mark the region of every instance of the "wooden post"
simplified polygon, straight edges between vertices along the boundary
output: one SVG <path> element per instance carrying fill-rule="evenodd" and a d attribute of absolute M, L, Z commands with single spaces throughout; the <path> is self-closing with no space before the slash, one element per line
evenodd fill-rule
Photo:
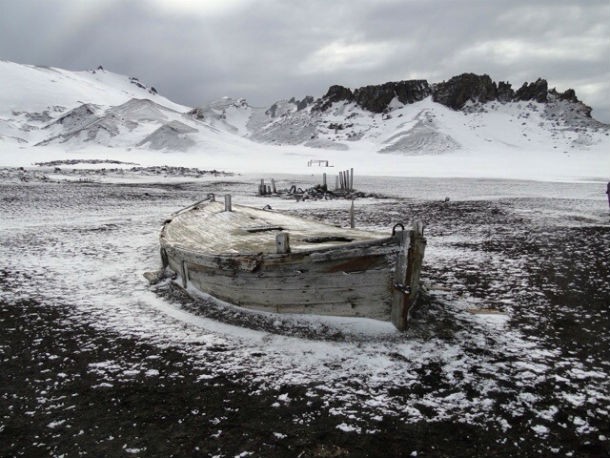
<path fill-rule="evenodd" d="M 289 234 L 286 232 L 281 232 L 276 235 L 276 248 L 277 254 L 285 254 L 290 253 L 290 251 Z"/>
<path fill-rule="evenodd" d="M 393 298 L 391 310 L 391 321 L 398 330 L 405 330 L 407 326 L 407 318 L 406 309 L 408 298 L 405 291 L 407 287 L 407 277 L 408 255 L 410 244 L 410 237 L 409 231 L 405 230 L 397 232 L 395 236 L 400 246 L 400 250 L 397 255 L 393 281 L 394 285 Z"/>
<path fill-rule="evenodd" d="M 261 179 L 261 181 L 259 187 L 259 195 L 265 195 L 265 188 L 264 179 Z"/>
<path fill-rule="evenodd" d="M 354 170 L 352 167 L 350 170 L 350 191 L 353 191 L 354 187 L 353 189 Z"/>
<path fill-rule="evenodd" d="M 326 173 L 323 173 L 323 187 L 326 188 L 327 186 L 327 177 Z"/>
<path fill-rule="evenodd" d="M 272 186 L 272 190 L 275 195 L 277 193 L 275 180 L 273 179 L 271 179 Z"/>
<path fill-rule="evenodd" d="M 225 196 L 225 211 L 231 212 L 232 211 L 231 196 L 232 195 L 228 194 L 226 195 Z"/>
<path fill-rule="evenodd" d="M 410 292 L 408 299 L 406 314 L 408 319 L 411 308 L 416 305 L 416 301 L 419 294 L 420 284 L 420 278 L 426 244 L 426 240 L 423 234 L 424 226 L 421 221 L 417 220 L 413 222 L 413 228 L 411 234 L 411 245 L 408 256 L 408 262 L 407 277 L 409 282 Z"/>
<path fill-rule="evenodd" d="M 423 224 L 419 221 L 414 221 L 412 230 L 406 230 L 396 234 L 401 247 L 397 260 L 394 275 L 394 281 L 395 285 L 393 301 L 391 311 L 391 321 L 399 330 L 403 330 L 407 328 L 408 323 L 411 310 L 415 305 L 419 294 L 420 278 L 426 242 L 423 232 Z"/>
<path fill-rule="evenodd" d="M 334 178 L 336 178 L 335 183 L 335 190 L 339 189 L 339 177 L 338 175 Z"/>
<path fill-rule="evenodd" d="M 350 209 L 350 226 L 353 230 L 355 228 L 354 209 L 354 201 L 352 198 Z"/>

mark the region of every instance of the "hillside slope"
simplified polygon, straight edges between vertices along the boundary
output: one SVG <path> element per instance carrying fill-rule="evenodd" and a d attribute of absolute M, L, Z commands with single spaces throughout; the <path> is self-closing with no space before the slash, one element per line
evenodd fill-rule
<path fill-rule="evenodd" d="M 332 85 L 324 96 L 278 101 L 267 108 L 250 106 L 245 99 L 226 97 L 200 107 L 192 108 L 176 104 L 136 78 L 116 74 L 103 69 L 75 72 L 54 68 L 45 68 L 0 61 L 0 127 L 1 165 L 20 165 L 52 159 L 83 157 L 188 165 L 244 171 L 303 173 L 310 159 L 324 159 L 338 168 L 359 166 L 369 174 L 436 176 L 498 176 L 533 177 L 549 164 L 553 165 L 551 176 L 597 176 L 610 168 L 610 127 L 591 118 L 591 108 L 578 100 L 573 89 L 559 94 L 543 80 L 525 84 L 516 91 L 506 82 L 495 83 L 486 75 L 463 74 L 446 82 L 431 84 L 424 80 L 404 81 L 354 89 Z"/>
<path fill-rule="evenodd" d="M 424 80 L 404 81 L 360 88 L 353 91 L 341 86 L 332 86 L 324 96 L 314 100 L 312 96 L 299 101 L 294 99 L 277 102 L 268 109 L 252 108 L 243 100 L 225 99 L 198 110 L 204 120 L 218 121 L 219 127 L 231 132 L 240 134 L 258 142 L 285 145 L 301 145 L 318 148 L 348 150 L 358 143 L 365 143 L 375 152 L 414 155 L 442 154 L 464 148 L 477 149 L 493 142 L 511 148 L 534 148 L 567 150 L 591 146 L 606 142 L 610 126 L 599 122 L 591 117 L 591 108 L 580 101 L 572 89 L 561 93 L 549 88 L 545 80 L 540 79 L 533 83 L 525 83 L 515 92 L 507 82 L 494 83 L 487 75 L 463 74 L 443 83 L 431 84 Z"/>
<path fill-rule="evenodd" d="M 0 139 L 5 145 L 36 146 L 54 146 L 69 150 L 87 149 L 92 147 L 121 148 L 142 147 L 146 149 L 173 151 L 184 151 L 196 145 L 235 143 L 230 137 L 188 113 L 190 108 L 175 103 L 159 94 L 154 87 L 148 86 L 135 77 L 128 77 L 107 71 L 100 67 L 95 70 L 76 72 L 55 68 L 39 67 L 0 61 L 0 85 L 4 90 L 0 97 Z"/>

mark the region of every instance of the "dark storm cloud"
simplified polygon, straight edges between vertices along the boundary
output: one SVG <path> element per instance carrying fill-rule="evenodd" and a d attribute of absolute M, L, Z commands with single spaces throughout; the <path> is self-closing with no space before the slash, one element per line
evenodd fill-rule
<path fill-rule="evenodd" d="M 100 64 L 113 71 L 136 76 L 157 87 L 160 92 L 183 104 L 196 105 L 224 95 L 245 96 L 254 105 L 268 105 L 280 98 L 323 94 L 331 83 L 353 87 L 409 78 L 423 78 L 436 82 L 464 72 L 487 73 L 495 80 L 510 81 L 515 87 L 543 76 L 560 91 L 573 87 L 581 99 L 594 107 L 594 117 L 610 122 L 610 2 L 594 0 L 489 1 L 481 0 L 386 0 L 298 1 L 209 0 L 197 2 L 182 0 L 18 1 L 0 0 L 0 58 L 18 62 L 78 69 L 92 68 Z"/>

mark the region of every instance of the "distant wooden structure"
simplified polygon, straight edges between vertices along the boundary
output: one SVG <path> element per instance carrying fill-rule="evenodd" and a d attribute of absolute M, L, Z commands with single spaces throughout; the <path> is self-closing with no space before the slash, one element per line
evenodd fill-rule
<path fill-rule="evenodd" d="M 308 161 L 308 167 L 310 167 L 315 164 L 316 165 L 320 166 L 329 167 L 329 161 L 327 160 L 313 160 L 313 159 Z"/>
<path fill-rule="evenodd" d="M 402 224 L 395 225 L 390 235 L 337 227 L 303 219 L 269 210 L 261 210 L 246 206 L 216 202 L 212 197 L 177 212 L 163 226 L 160 237 L 162 266 L 178 274 L 184 287 L 191 286 L 218 298 L 246 308 L 277 312 L 363 317 L 391 321 L 400 331 L 406 328 L 419 294 L 419 280 L 426 242 L 421 223 L 415 223 L 412 229 L 405 229 Z"/>
<path fill-rule="evenodd" d="M 259 196 L 282 195 L 286 194 L 295 196 L 304 195 L 308 193 L 328 195 L 330 191 L 327 182 L 327 172 L 322 173 L 322 184 L 304 190 L 293 185 L 288 189 L 278 190 L 274 179 L 270 179 L 270 184 L 266 183 L 265 179 L 261 179 L 257 192 Z M 348 193 L 354 193 L 354 169 L 350 168 L 339 172 L 336 178 L 334 191 L 333 195 L 344 196 Z"/>

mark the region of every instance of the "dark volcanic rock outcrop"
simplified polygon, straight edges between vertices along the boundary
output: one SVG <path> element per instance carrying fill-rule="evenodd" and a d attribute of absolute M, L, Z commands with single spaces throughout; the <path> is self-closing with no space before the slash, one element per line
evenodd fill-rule
<path fill-rule="evenodd" d="M 508 102 L 512 101 L 514 96 L 514 92 L 510 83 L 502 81 L 498 83 L 497 92 L 497 100 L 501 102 Z"/>
<path fill-rule="evenodd" d="M 297 110 L 298 111 L 305 109 L 308 106 L 314 102 L 314 98 L 311 96 L 306 96 L 300 101 L 294 99 L 294 98 L 290 100 L 291 102 L 296 104 Z"/>
<path fill-rule="evenodd" d="M 396 97 L 403 104 L 413 103 L 422 100 L 431 94 L 427 80 L 408 80 L 410 81 L 389 82 L 382 85 L 362 87 L 354 91 L 354 99 L 360 106 L 368 110 L 376 113 L 380 113 L 387 109 L 391 101 Z"/>
<path fill-rule="evenodd" d="M 313 110 L 324 111 L 331 107 L 333 103 L 344 101 L 357 103 L 362 108 L 375 113 L 381 113 L 387 110 L 395 97 L 403 104 L 418 102 L 429 96 L 436 102 L 456 110 L 462 109 L 468 101 L 482 103 L 497 101 L 504 103 L 519 101 L 534 101 L 542 103 L 549 102 L 549 94 L 553 100 L 559 99 L 574 103 L 579 105 L 579 111 L 590 117 L 591 109 L 578 100 L 574 91 L 569 89 L 563 93 L 559 93 L 554 89 L 549 90 L 547 81 L 540 78 L 532 83 L 525 83 L 515 92 L 509 82 L 494 82 L 487 74 L 479 75 L 471 73 L 465 73 L 454 77 L 447 81 L 430 85 L 426 80 L 411 80 L 385 83 L 380 85 L 371 85 L 352 90 L 343 86 L 337 85 L 331 86 L 326 94 L 314 103 Z"/>
<path fill-rule="evenodd" d="M 488 75 L 477 75 L 469 73 L 451 78 L 449 81 L 436 84 L 433 90 L 433 101 L 439 103 L 456 110 L 462 108 L 467 101 L 476 101 L 485 102 L 497 99 L 497 86 Z"/>
<path fill-rule="evenodd" d="M 313 108 L 315 110 L 324 111 L 330 107 L 333 103 L 341 101 L 351 101 L 354 99 L 353 94 L 351 90 L 340 85 L 333 85 L 328 89 L 327 94 L 317 101 Z"/>
<path fill-rule="evenodd" d="M 548 84 L 546 80 L 539 78 L 536 82 L 532 83 L 524 83 L 521 88 L 516 91 L 514 99 L 523 101 L 534 100 L 538 102 L 546 102 L 548 93 Z"/>
<path fill-rule="evenodd" d="M 338 85 L 331 86 L 325 96 L 318 100 L 314 107 L 317 110 L 323 111 L 329 108 L 333 103 L 341 101 L 354 101 L 363 108 L 372 112 L 380 113 L 386 110 L 391 102 L 395 97 L 403 104 L 413 103 L 422 100 L 431 94 L 431 88 L 426 80 L 407 80 L 409 81 L 391 82 L 380 85 L 371 85 L 359 88 L 353 92 L 349 89 Z"/>

